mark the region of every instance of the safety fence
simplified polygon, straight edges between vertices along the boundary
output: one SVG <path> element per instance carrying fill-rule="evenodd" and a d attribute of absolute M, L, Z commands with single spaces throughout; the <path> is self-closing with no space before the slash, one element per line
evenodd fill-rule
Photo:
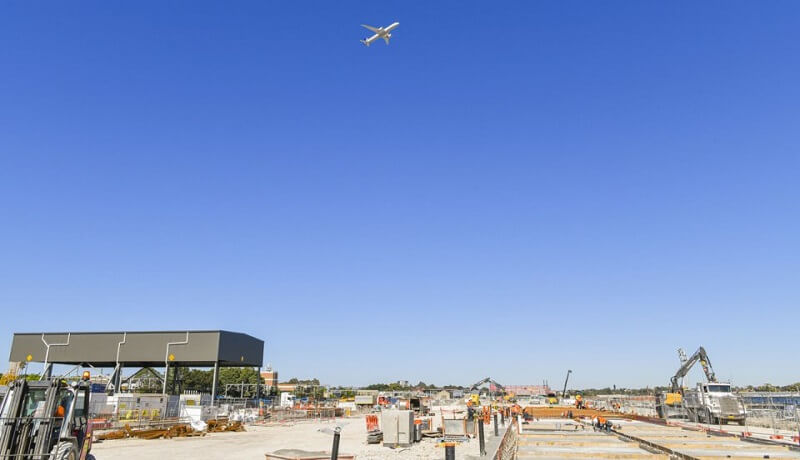
<path fill-rule="evenodd" d="M 178 396 L 146 395 L 124 395 L 111 400 L 90 401 L 90 417 L 95 428 L 99 430 L 116 430 L 127 426 L 134 429 L 140 429 L 150 427 L 166 427 L 177 424 L 189 424 L 212 419 L 225 419 L 247 423 L 266 424 L 285 424 L 308 420 L 331 420 L 351 415 L 347 409 L 322 405 L 318 406 L 276 407 L 263 400 L 236 398 L 220 399 L 212 402 L 209 398 L 184 399 Z"/>
<path fill-rule="evenodd" d="M 517 427 L 516 423 L 510 423 L 507 427 L 493 458 L 493 460 L 512 460 L 516 458 L 516 455 L 518 439 Z"/>
<path fill-rule="evenodd" d="M 795 431 L 800 430 L 800 393 L 745 392 L 741 394 L 747 413 L 748 424 L 770 428 L 774 430 L 790 430 Z"/>

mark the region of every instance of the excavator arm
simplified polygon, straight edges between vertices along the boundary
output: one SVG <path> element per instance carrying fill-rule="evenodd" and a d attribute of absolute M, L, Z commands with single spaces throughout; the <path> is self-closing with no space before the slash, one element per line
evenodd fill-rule
<path fill-rule="evenodd" d="M 470 391 L 475 391 L 479 387 L 484 384 L 489 383 L 493 384 L 497 389 L 503 392 L 505 391 L 505 390 L 504 386 L 495 381 L 489 377 L 487 377 L 478 382 L 477 382 L 470 387 Z"/>
<path fill-rule="evenodd" d="M 718 382 L 705 349 L 701 346 L 693 355 L 684 361 L 682 365 L 671 379 L 670 390 L 673 393 L 679 392 L 681 389 L 679 384 L 679 380 L 686 376 L 693 366 L 698 362 L 700 363 L 708 381 L 711 382 Z M 683 357 L 682 350 L 679 350 L 679 354 Z"/>

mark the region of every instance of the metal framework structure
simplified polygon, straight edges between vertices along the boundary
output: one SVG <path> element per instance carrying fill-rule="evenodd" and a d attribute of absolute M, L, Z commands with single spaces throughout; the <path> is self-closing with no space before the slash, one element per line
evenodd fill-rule
<path fill-rule="evenodd" d="M 262 366 L 264 342 L 246 334 L 219 330 L 205 331 L 61 332 L 14 333 L 9 361 L 21 363 L 43 362 L 43 378 L 50 378 L 54 364 L 77 365 L 88 367 L 114 367 L 109 386 L 112 392 L 118 391 L 122 382 L 122 369 L 127 368 L 164 368 L 164 376 L 168 375 L 169 368 L 212 367 L 214 371 L 212 386 L 212 398 L 216 398 L 219 367 L 256 367 L 260 370 Z M 163 382 L 163 394 L 167 392 L 167 378 Z M 177 378 L 177 371 L 172 375 Z"/>

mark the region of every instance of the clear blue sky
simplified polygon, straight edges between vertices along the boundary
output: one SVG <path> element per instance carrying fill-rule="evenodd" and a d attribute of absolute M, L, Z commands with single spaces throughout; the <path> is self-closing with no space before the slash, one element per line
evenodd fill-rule
<path fill-rule="evenodd" d="M 266 339 L 266 359 L 285 377 L 317 377 L 329 384 L 358 384 L 401 379 L 467 384 L 489 375 L 504 383 L 560 382 L 571 367 L 575 387 L 665 385 L 678 363 L 676 348 L 707 347 L 719 376 L 739 384 L 798 381 L 797 337 L 800 307 L 800 3 L 791 1 L 639 2 L 414 2 L 222 1 L 52 2 L 9 1 L 0 15 L 0 296 L 0 356 L 7 356 L 12 331 L 69 330 L 230 329 Z M 358 24 L 384 25 L 401 22 L 389 47 L 380 42 L 367 49 L 357 41 L 369 33 Z"/>

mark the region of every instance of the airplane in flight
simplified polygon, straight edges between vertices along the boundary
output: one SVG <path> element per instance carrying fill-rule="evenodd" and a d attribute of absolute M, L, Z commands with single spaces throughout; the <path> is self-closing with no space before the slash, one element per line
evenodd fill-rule
<path fill-rule="evenodd" d="M 362 24 L 362 28 L 363 27 L 375 33 L 374 35 L 361 41 L 364 45 L 368 46 L 374 41 L 380 38 L 384 39 L 387 45 L 389 44 L 389 40 L 391 36 L 391 31 L 399 26 L 399 22 L 395 22 L 390 25 L 386 27 L 374 27 L 367 25 Z"/>

